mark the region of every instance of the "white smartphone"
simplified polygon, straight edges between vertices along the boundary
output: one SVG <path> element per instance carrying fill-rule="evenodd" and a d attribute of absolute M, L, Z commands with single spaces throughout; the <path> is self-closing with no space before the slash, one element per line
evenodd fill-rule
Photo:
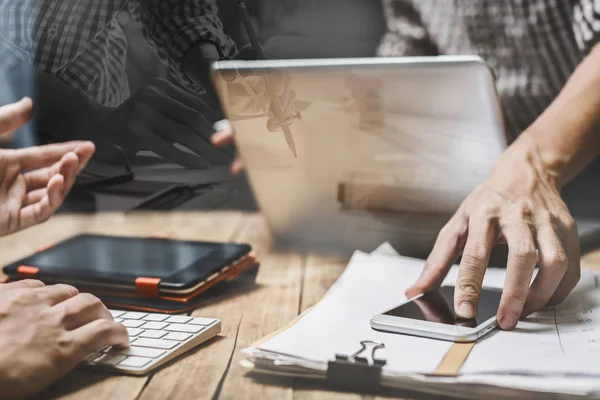
<path fill-rule="evenodd" d="M 430 338 L 458 342 L 473 342 L 490 332 L 497 326 L 496 316 L 501 296 L 501 290 L 485 288 L 482 290 L 476 318 L 467 320 L 458 318 L 454 312 L 453 300 L 454 296 L 454 286 L 442 286 L 440 289 L 420 295 L 390 310 L 374 316 L 370 322 L 373 329 L 390 332 Z"/>

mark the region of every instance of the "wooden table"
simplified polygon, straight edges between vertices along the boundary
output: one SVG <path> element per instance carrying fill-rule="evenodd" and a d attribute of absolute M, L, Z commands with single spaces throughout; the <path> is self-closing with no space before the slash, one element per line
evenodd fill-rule
<path fill-rule="evenodd" d="M 223 320 L 223 331 L 221 335 L 148 377 L 117 376 L 100 372 L 76 370 L 49 388 L 40 398 L 113 400 L 184 399 L 309 399 L 346 399 L 355 400 L 374 397 L 348 393 L 312 389 L 304 383 L 291 380 L 278 381 L 279 385 L 266 385 L 244 376 L 245 372 L 239 364 L 242 357 L 240 350 L 291 321 L 300 313 L 318 301 L 342 272 L 348 260 L 322 257 L 314 255 L 272 251 L 267 226 L 260 215 L 235 212 L 196 213 L 105 214 L 86 216 L 58 216 L 43 225 L 0 239 L 0 264 L 5 265 L 31 253 L 42 246 L 83 232 L 135 236 L 159 235 L 182 239 L 247 242 L 255 248 L 261 261 L 256 289 L 239 295 L 226 297 L 193 313 L 193 315 L 215 317 Z M 600 268 L 600 251 L 585 256 L 585 266 Z"/>

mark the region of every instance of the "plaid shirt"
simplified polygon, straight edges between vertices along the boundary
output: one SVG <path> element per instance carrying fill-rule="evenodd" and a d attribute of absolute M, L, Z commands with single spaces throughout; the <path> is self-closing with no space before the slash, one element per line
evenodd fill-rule
<path fill-rule="evenodd" d="M 134 18 L 141 23 L 145 37 L 168 67 L 174 78 L 180 83 L 193 90 L 201 90 L 182 74 L 182 61 L 189 49 L 199 42 L 214 43 L 224 56 L 230 56 L 235 46 L 232 40 L 224 34 L 221 22 L 217 16 L 217 0 L 0 0 L 0 70 L 5 71 L 24 62 L 32 63 L 45 72 L 58 78 L 70 86 L 84 92 L 101 104 L 107 106 L 118 106 L 130 96 L 126 69 L 127 53 L 127 39 L 116 18 L 120 11 L 129 11 Z"/>
<path fill-rule="evenodd" d="M 388 31 L 381 43 L 379 54 L 383 56 L 457 54 L 474 54 L 482 56 L 494 68 L 497 78 L 497 86 L 504 110 L 508 131 L 513 137 L 528 127 L 556 97 L 570 75 L 586 54 L 600 39 L 600 0 L 383 0 L 387 16 Z"/>

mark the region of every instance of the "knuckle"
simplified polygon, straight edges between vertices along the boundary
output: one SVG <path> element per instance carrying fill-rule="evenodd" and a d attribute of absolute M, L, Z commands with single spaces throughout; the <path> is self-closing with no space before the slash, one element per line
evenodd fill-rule
<path fill-rule="evenodd" d="M 550 255 L 544 263 L 546 267 L 550 268 L 564 271 L 568 269 L 569 262 L 568 258 L 564 252 L 561 251 Z"/>
<path fill-rule="evenodd" d="M 28 289 L 24 289 L 17 292 L 13 297 L 11 303 L 15 305 L 24 305 L 39 302 L 40 298 L 39 294 L 32 290 Z"/>
<path fill-rule="evenodd" d="M 537 254 L 535 246 L 531 243 L 524 242 L 520 242 L 512 252 L 513 257 L 519 261 L 530 262 L 534 262 L 537 258 Z"/>
<path fill-rule="evenodd" d="M 514 288 L 510 288 L 503 291 L 503 295 L 506 299 L 508 304 L 512 304 L 523 305 L 527 298 L 528 293 L 528 289 Z"/>
<path fill-rule="evenodd" d="M 111 334 L 121 327 L 124 329 L 126 328 L 120 324 L 117 324 L 109 320 L 105 319 L 99 319 L 97 320 L 96 321 L 96 327 L 99 333 L 105 335 Z M 125 332 L 127 332 L 126 329 Z"/>
<path fill-rule="evenodd" d="M 74 335 L 68 335 L 64 334 L 58 336 L 56 345 L 57 345 L 56 349 L 59 354 L 66 357 L 67 355 L 72 353 L 77 346 L 79 339 Z"/>
<path fill-rule="evenodd" d="M 495 218 L 499 215 L 500 211 L 500 208 L 496 205 L 488 204 L 485 204 L 478 206 L 474 214 L 474 216 L 481 218 L 490 220 Z"/>
<path fill-rule="evenodd" d="M 575 221 L 573 217 L 569 215 L 563 218 L 562 224 L 565 230 L 569 232 L 573 232 L 577 230 L 577 226 Z"/>
<path fill-rule="evenodd" d="M 89 293 L 79 293 L 78 296 L 81 302 L 82 302 L 84 306 L 94 308 L 102 306 L 103 308 L 103 305 L 99 298 Z"/>
<path fill-rule="evenodd" d="M 43 287 L 46 285 L 41 281 L 33 279 L 26 279 L 21 281 L 20 281 L 22 285 L 31 288 L 36 288 Z"/>
<path fill-rule="evenodd" d="M 74 287 L 70 285 L 62 284 L 58 284 L 56 285 L 55 286 L 56 290 L 65 293 L 71 297 L 73 297 L 79 294 L 79 290 Z"/>
<path fill-rule="evenodd" d="M 513 215 L 519 219 L 520 220 L 528 220 L 530 219 L 532 214 L 530 205 L 527 202 L 523 201 L 518 201 L 513 204 L 511 208 L 512 210 Z"/>
<path fill-rule="evenodd" d="M 487 251 L 483 246 L 479 245 L 468 245 L 465 249 L 462 259 L 465 264 L 469 266 L 478 266 L 487 263 Z M 484 267 L 487 265 L 483 265 Z"/>
<path fill-rule="evenodd" d="M 463 279 L 458 282 L 456 286 L 458 290 L 460 299 L 463 300 L 473 300 L 479 297 L 481 290 L 480 286 L 475 283 L 472 279 Z"/>

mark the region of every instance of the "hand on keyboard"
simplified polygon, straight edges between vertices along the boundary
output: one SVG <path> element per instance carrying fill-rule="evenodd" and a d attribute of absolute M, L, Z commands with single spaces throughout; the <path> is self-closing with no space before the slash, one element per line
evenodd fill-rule
<path fill-rule="evenodd" d="M 42 282 L 31 280 L 25 280 L 0 285 L 0 337 L 2 341 L 2 350 L 0 354 L 0 398 L 17 398 L 33 396 L 78 365 L 87 354 L 107 346 L 126 347 L 128 343 L 128 335 L 123 325 L 114 323 L 112 315 L 97 298 L 88 294 L 79 294 L 75 288 L 65 285 L 45 286 Z"/>
<path fill-rule="evenodd" d="M 164 364 L 175 357 L 193 348 L 220 333 L 221 327 L 220 321 L 212 318 L 202 318 L 183 316 L 171 316 L 163 314 L 154 314 L 111 310 L 116 322 L 123 324 L 127 329 L 130 339 L 130 347 L 125 349 L 108 347 L 100 351 L 89 354 L 86 358 L 87 366 L 109 369 L 128 374 L 142 375 Z"/>

